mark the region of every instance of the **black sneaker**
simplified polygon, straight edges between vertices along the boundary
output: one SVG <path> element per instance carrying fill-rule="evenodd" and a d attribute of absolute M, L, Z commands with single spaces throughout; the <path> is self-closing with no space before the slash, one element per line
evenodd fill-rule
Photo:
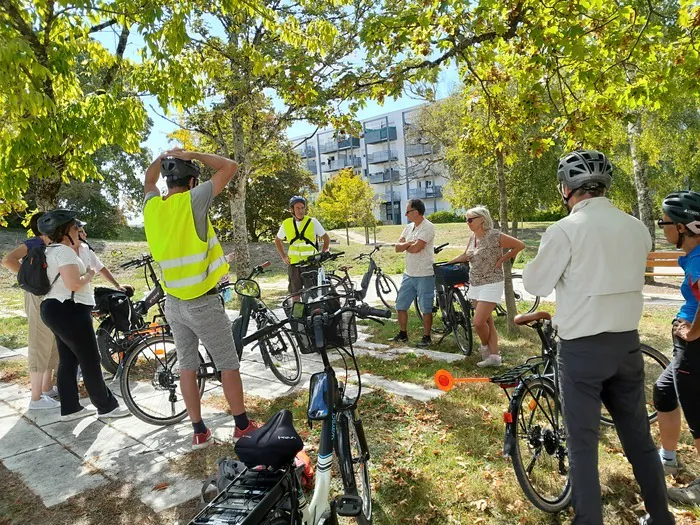
<path fill-rule="evenodd" d="M 407 343 L 408 339 L 407 335 L 404 334 L 400 332 L 399 333 L 388 341 L 392 342 L 403 343 Z"/>
<path fill-rule="evenodd" d="M 432 343 L 431 338 L 430 336 L 424 335 L 421 340 L 416 346 L 420 348 L 425 348 L 429 347 Z"/>

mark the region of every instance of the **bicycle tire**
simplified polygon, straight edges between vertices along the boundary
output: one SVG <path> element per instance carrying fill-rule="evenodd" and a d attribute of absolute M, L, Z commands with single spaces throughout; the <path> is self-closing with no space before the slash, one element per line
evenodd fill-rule
<path fill-rule="evenodd" d="M 113 356 L 118 356 L 119 350 L 111 352 L 118 339 L 118 332 L 111 318 L 111 316 L 102 321 L 96 331 L 96 338 L 102 367 L 108 372 L 114 375 L 117 371 L 119 363 Z"/>
<path fill-rule="evenodd" d="M 359 525 L 372 525 L 372 508 L 371 487 L 369 477 L 369 470 L 355 424 L 354 411 L 343 411 L 338 414 L 338 425 L 336 437 L 336 451 L 340 472 L 346 494 L 358 496 L 362 499 L 363 505 L 362 511 L 356 518 Z"/>
<path fill-rule="evenodd" d="M 663 371 L 670 363 L 670 359 L 660 351 L 646 344 L 641 344 L 641 351 L 643 355 L 644 363 L 645 394 L 649 424 L 653 424 L 657 418 L 657 412 L 653 403 L 653 390 L 655 381 Z M 614 423 L 604 405 L 601 412 L 601 424 L 604 426 L 614 426 Z"/>
<path fill-rule="evenodd" d="M 294 386 L 298 384 L 302 376 L 302 366 L 301 357 L 297 342 L 296 334 L 285 328 L 280 328 L 276 333 L 259 341 L 259 348 L 264 361 L 269 367 L 274 376 L 284 384 L 290 386 Z M 281 362 L 280 357 L 284 355 L 287 357 L 292 356 L 293 361 L 286 361 L 294 364 L 289 368 L 290 373 L 285 375 L 280 365 Z M 259 324 L 258 329 L 269 324 L 273 324 L 279 321 L 276 315 L 268 310 L 265 322 Z"/>
<path fill-rule="evenodd" d="M 395 309 L 396 298 L 398 294 L 398 288 L 391 277 L 382 273 L 377 273 L 375 279 L 375 286 L 377 295 L 386 308 L 393 310 Z"/>
<path fill-rule="evenodd" d="M 536 311 L 540 303 L 540 296 L 532 296 L 522 291 L 524 288 L 521 283 L 517 290 L 515 284 L 513 284 L 517 313 L 518 314 L 524 314 Z M 512 279 L 513 283 L 519 280 L 522 284 L 522 274 L 513 274 Z M 505 310 L 505 304 L 501 307 Z"/>
<path fill-rule="evenodd" d="M 461 291 L 457 288 L 453 288 L 451 292 L 451 301 L 448 306 L 449 310 L 448 315 L 450 319 L 451 329 L 455 336 L 456 341 L 459 348 L 465 356 L 471 355 L 473 348 L 473 339 L 470 310 L 469 306 Z M 457 304 L 459 308 L 459 311 L 454 308 Z"/>
<path fill-rule="evenodd" d="M 134 416 L 149 424 L 162 426 L 169 425 L 182 421 L 187 415 L 181 393 L 175 394 L 179 389 L 179 371 L 173 335 L 153 335 L 137 343 L 129 351 L 120 380 L 121 392 L 126 405 Z M 198 374 L 197 379 L 200 398 L 204 391 L 206 379 Z M 170 387 L 174 387 L 173 395 L 179 395 L 175 402 L 171 400 Z M 202 355 L 198 353 L 201 367 L 204 363 Z M 161 360 L 158 356 L 159 352 L 165 355 Z M 160 409 L 169 405 L 171 410 Z"/>
<path fill-rule="evenodd" d="M 556 389 L 553 380 L 543 377 L 533 376 L 524 379 L 512 404 L 513 432 L 514 442 L 513 467 L 519 483 L 526 497 L 540 510 L 550 513 L 560 512 L 569 505 L 571 498 L 571 483 L 569 473 L 565 431 Z M 544 483 L 554 481 L 553 488 L 544 494 L 539 481 Z M 533 471 L 538 463 L 544 471 L 533 475 Z M 532 454 L 532 459 L 526 461 L 523 455 L 526 451 Z M 553 468 L 547 468 L 546 461 L 553 459 Z M 536 415 L 541 415 L 537 424 L 533 425 Z"/>
<path fill-rule="evenodd" d="M 348 301 L 352 294 L 352 290 L 346 281 L 346 279 L 338 276 L 334 274 L 327 274 L 326 277 L 330 283 L 331 289 L 339 295 L 341 299 L 341 307 L 347 305 Z"/>

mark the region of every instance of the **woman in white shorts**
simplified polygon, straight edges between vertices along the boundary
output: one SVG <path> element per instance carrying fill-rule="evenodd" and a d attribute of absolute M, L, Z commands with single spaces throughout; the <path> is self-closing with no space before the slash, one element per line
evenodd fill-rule
<path fill-rule="evenodd" d="M 502 365 L 498 349 L 498 337 L 492 313 L 497 304 L 501 302 L 504 290 L 504 276 L 501 263 L 509 259 L 513 259 L 525 247 L 524 243 L 493 228 L 493 222 L 487 207 L 478 206 L 467 211 L 466 219 L 472 234 L 464 254 L 453 259 L 450 263 L 470 262 L 469 282 L 470 281 L 468 296 L 475 309 L 473 321 L 475 330 L 481 342 L 480 352 L 483 360 L 476 364 L 481 367 Z M 504 254 L 504 248 L 509 250 Z"/>

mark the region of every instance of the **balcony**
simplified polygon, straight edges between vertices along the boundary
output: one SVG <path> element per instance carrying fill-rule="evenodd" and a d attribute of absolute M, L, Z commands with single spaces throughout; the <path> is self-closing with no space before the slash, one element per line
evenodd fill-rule
<path fill-rule="evenodd" d="M 385 150 L 367 154 L 367 161 L 369 164 L 373 164 L 390 161 L 391 160 L 397 160 L 398 156 L 396 151 L 393 150 L 389 151 Z"/>
<path fill-rule="evenodd" d="M 398 182 L 400 177 L 399 169 L 387 169 L 382 172 L 370 174 L 369 177 L 369 182 L 373 184 L 377 184 L 382 183 L 393 181 L 394 182 Z"/>
<path fill-rule="evenodd" d="M 411 144 L 406 146 L 406 156 L 411 157 L 432 154 L 433 152 L 433 146 L 426 144 Z"/>
<path fill-rule="evenodd" d="M 316 161 L 314 160 L 308 160 L 305 165 L 308 170 L 314 175 L 318 173 Z"/>
<path fill-rule="evenodd" d="M 382 202 L 390 202 L 391 200 L 395 201 L 399 201 L 401 200 L 401 196 L 400 192 L 395 191 L 393 192 L 386 192 L 380 195 L 380 198 Z M 392 198 L 393 195 L 393 200 Z"/>
<path fill-rule="evenodd" d="M 364 139 L 366 144 L 372 144 L 384 141 L 386 141 L 388 136 L 388 140 L 397 140 L 396 126 L 389 126 L 389 128 L 384 127 L 377 129 L 366 129 L 364 135 Z"/>
<path fill-rule="evenodd" d="M 331 141 L 320 145 L 320 153 L 330 153 L 351 148 L 359 148 L 360 144 L 360 139 L 355 137 L 350 137 L 345 139 L 337 141 Z"/>
<path fill-rule="evenodd" d="M 304 148 L 299 149 L 301 150 L 297 150 L 302 158 L 312 158 L 316 157 L 316 149 L 312 146 L 307 146 Z"/>
<path fill-rule="evenodd" d="M 417 188 L 409 189 L 409 198 L 413 199 L 414 198 L 422 199 L 427 198 L 438 198 L 442 197 L 442 187 L 438 186 L 430 186 L 423 188 Z"/>
<path fill-rule="evenodd" d="M 357 168 L 362 166 L 362 162 L 360 157 L 341 157 L 340 159 L 334 160 L 329 163 L 327 162 L 322 164 L 322 170 L 325 172 L 336 171 L 345 168 L 349 167 L 353 168 Z"/>

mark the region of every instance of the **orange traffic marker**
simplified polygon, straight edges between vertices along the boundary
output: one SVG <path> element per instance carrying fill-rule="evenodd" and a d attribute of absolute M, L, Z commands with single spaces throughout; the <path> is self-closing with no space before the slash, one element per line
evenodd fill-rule
<path fill-rule="evenodd" d="M 436 385 L 439 389 L 446 392 L 451 390 L 455 385 L 457 383 L 489 383 L 491 378 L 482 377 L 454 378 L 447 370 L 438 370 L 435 375 L 434 378 Z"/>

